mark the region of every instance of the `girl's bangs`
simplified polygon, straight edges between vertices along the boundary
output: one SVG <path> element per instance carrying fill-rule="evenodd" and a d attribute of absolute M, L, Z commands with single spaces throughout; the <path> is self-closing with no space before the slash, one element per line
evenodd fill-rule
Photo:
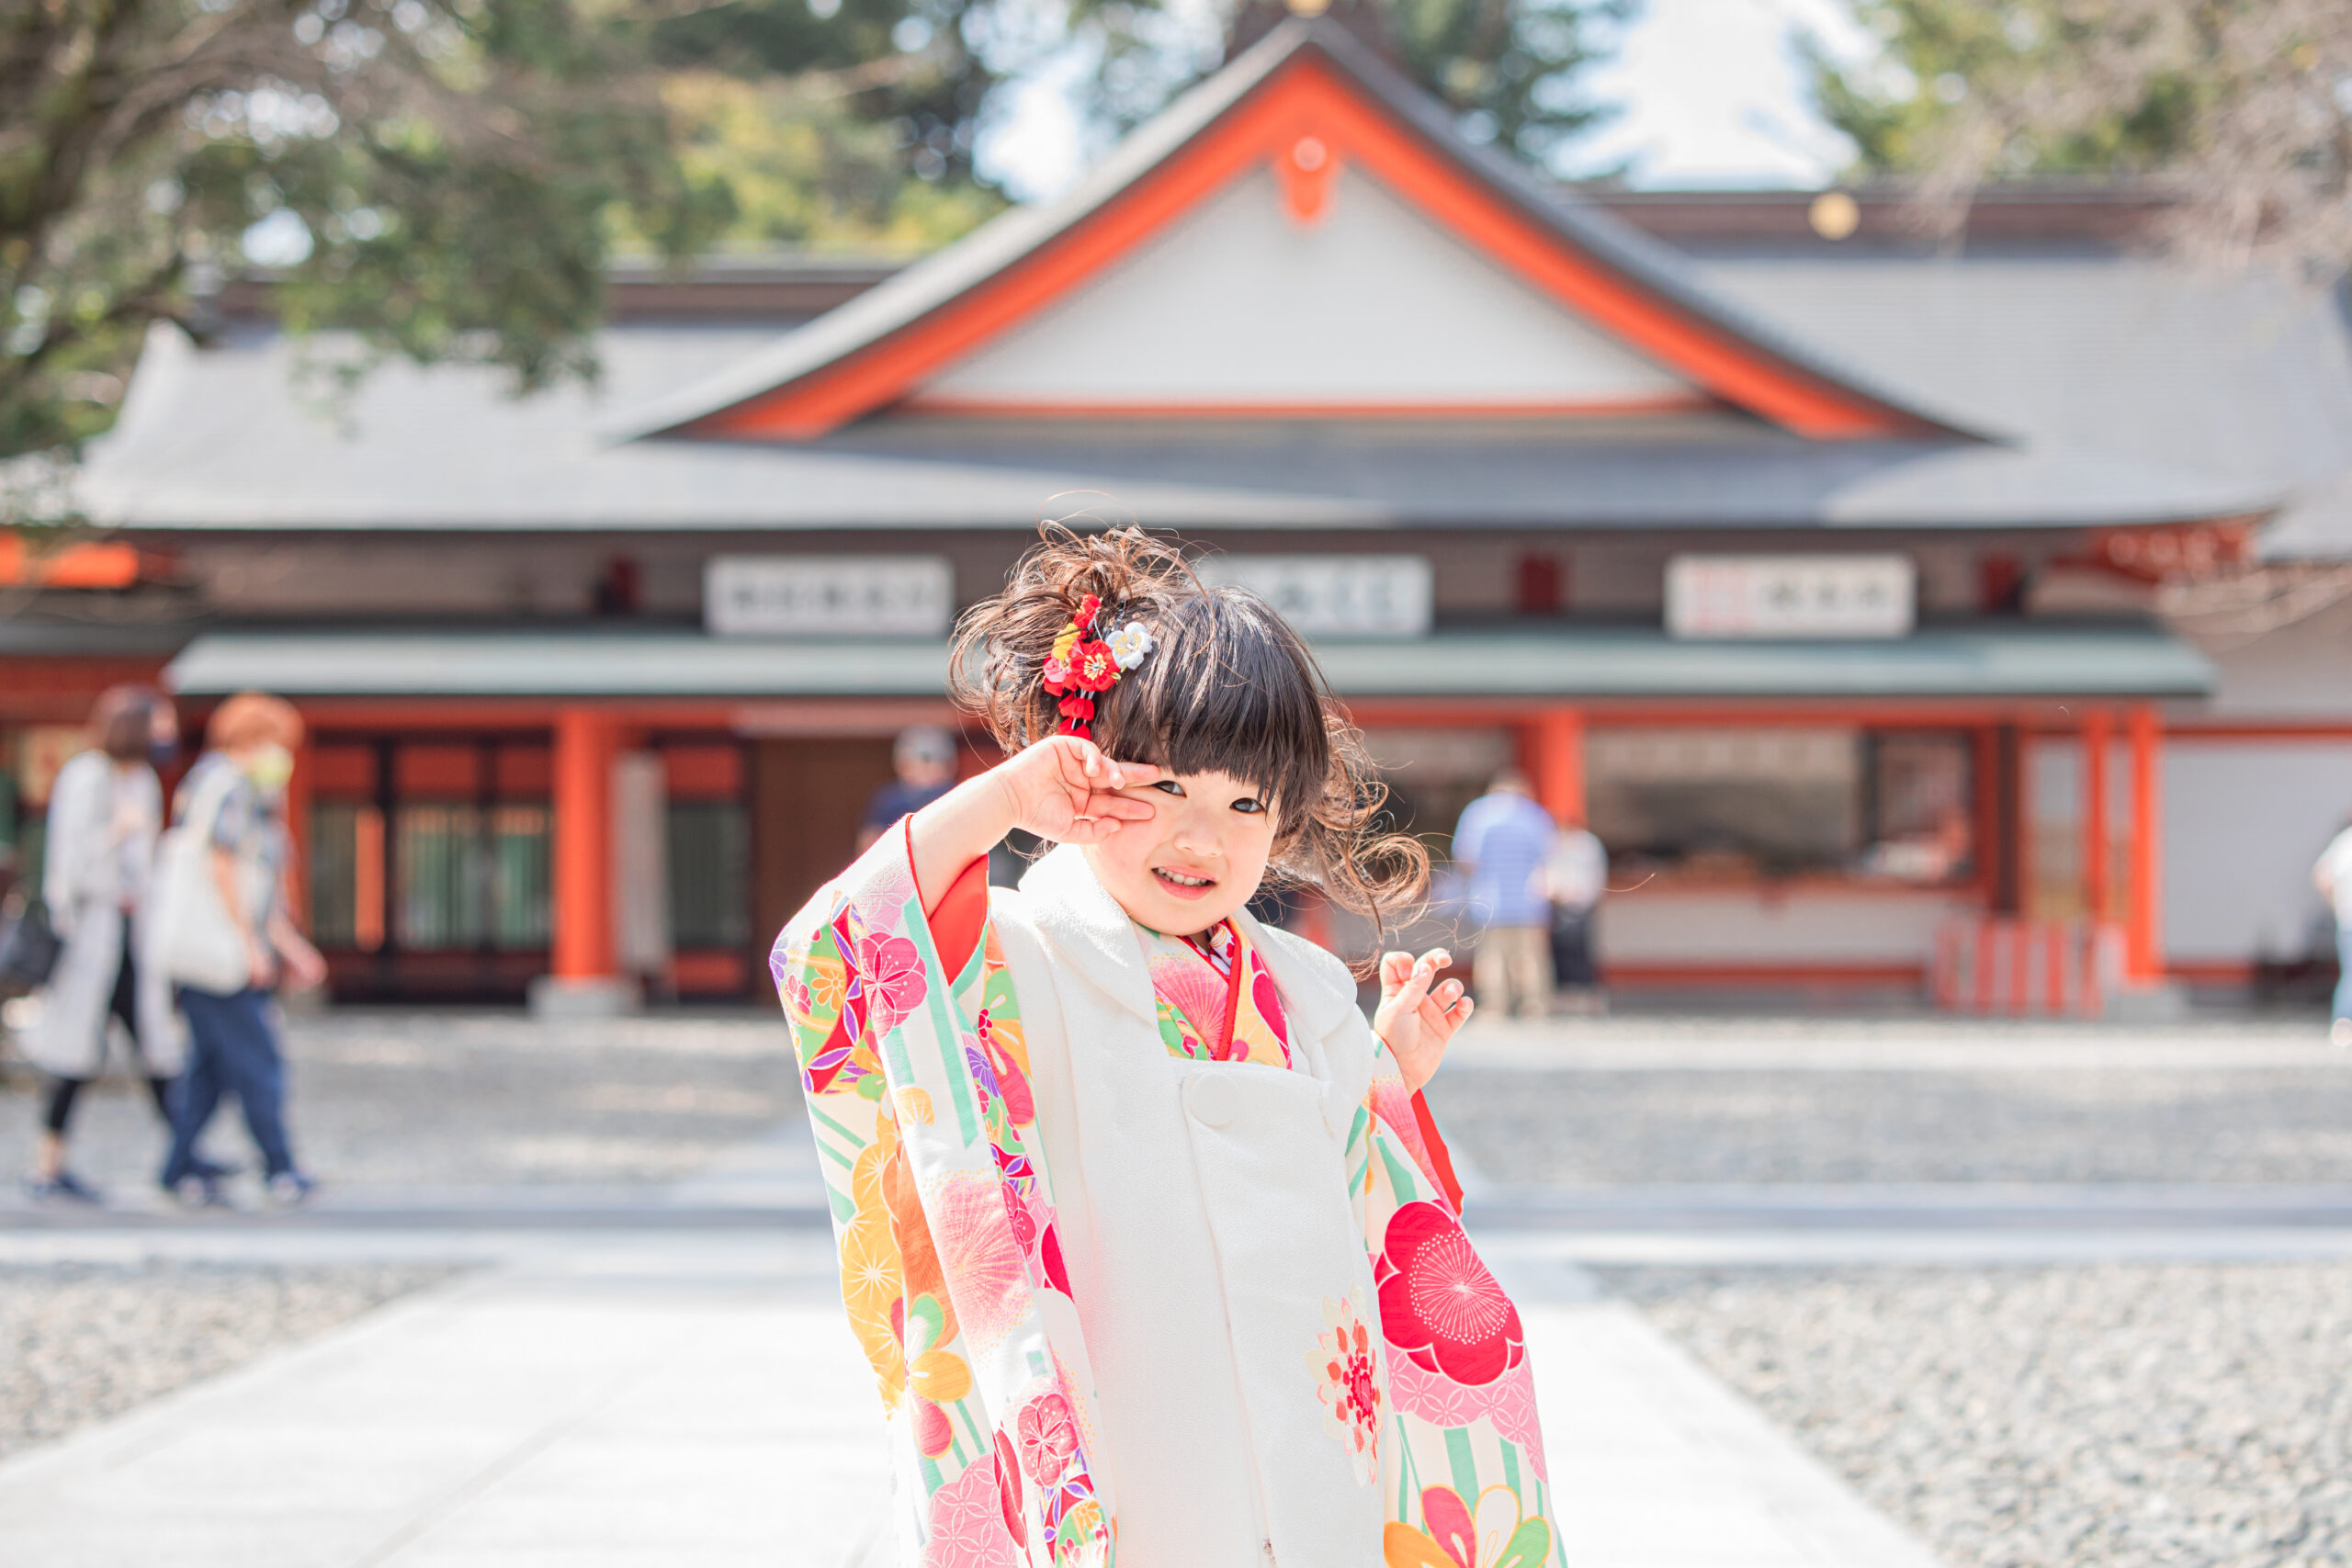
<path fill-rule="evenodd" d="M 1213 592 L 1176 611 L 1149 660 L 1115 687 L 1100 728 L 1114 755 L 1154 763 L 1178 774 L 1220 772 L 1256 786 L 1291 821 L 1321 795 L 1329 764 L 1329 746 L 1315 671 L 1295 635 L 1249 604 Z"/>

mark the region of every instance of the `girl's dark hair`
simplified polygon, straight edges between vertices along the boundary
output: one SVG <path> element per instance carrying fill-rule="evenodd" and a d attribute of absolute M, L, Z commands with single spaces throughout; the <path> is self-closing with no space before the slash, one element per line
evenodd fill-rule
<path fill-rule="evenodd" d="M 1382 830 L 1379 815 L 1387 792 L 1301 638 L 1261 598 L 1245 589 L 1203 583 L 1176 547 L 1130 526 L 1087 536 L 1047 523 L 1039 544 L 1020 560 L 1001 594 L 967 611 L 957 626 L 949 686 L 958 704 L 981 717 L 1001 747 L 1014 752 L 1057 731 L 1057 698 L 1043 689 L 1042 664 L 1086 595 L 1098 596 L 1097 636 L 1139 621 L 1155 641 L 1151 654 L 1095 700 L 1094 739 L 1111 758 L 1155 764 L 1178 773 L 1220 771 L 1259 787 L 1277 813 L 1269 879 L 1307 885 L 1383 929 L 1422 895 L 1428 877 L 1428 854 L 1413 838 Z"/>

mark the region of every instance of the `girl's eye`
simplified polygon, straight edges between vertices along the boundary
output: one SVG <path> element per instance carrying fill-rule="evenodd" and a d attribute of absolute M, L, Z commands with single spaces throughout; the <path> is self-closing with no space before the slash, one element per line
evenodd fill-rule
<path fill-rule="evenodd" d="M 1234 801 L 1231 806 L 1234 810 L 1247 814 L 1260 814 L 1267 810 L 1264 803 L 1253 797 L 1243 797 Z"/>
<path fill-rule="evenodd" d="M 1182 785 L 1178 781 L 1170 779 L 1157 782 L 1153 787 L 1175 796 L 1182 797 L 1185 793 Z"/>

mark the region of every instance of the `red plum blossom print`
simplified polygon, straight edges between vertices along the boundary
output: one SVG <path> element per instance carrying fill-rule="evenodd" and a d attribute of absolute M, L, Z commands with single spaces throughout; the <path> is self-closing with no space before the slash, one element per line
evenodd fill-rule
<path fill-rule="evenodd" d="M 1491 1383 L 1523 1361 L 1525 1336 L 1516 1308 L 1480 1258 L 1456 1220 L 1438 1203 L 1421 1201 L 1400 1205 L 1389 1222 L 1375 1269 L 1381 1319 L 1387 1342 L 1423 1369 L 1472 1387 Z"/>

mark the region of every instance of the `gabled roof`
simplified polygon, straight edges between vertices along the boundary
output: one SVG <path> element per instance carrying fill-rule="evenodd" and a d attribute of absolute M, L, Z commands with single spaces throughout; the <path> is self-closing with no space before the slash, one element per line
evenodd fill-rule
<path fill-rule="evenodd" d="M 928 378 L 1056 305 L 1243 177 L 1271 169 L 1301 220 L 1315 220 L 1342 166 L 1362 169 L 1501 271 L 1710 398 L 1806 438 L 1967 437 L 1971 435 L 1744 315 L 1699 281 L 1675 255 L 1601 211 L 1542 184 L 1502 155 L 1462 140 L 1441 107 L 1332 21 L 1292 18 L 1132 136 L 1068 197 L 1013 211 L 743 361 L 618 420 L 606 434 L 623 440 L 660 435 L 794 441 L 818 438 L 899 401 Z"/>

